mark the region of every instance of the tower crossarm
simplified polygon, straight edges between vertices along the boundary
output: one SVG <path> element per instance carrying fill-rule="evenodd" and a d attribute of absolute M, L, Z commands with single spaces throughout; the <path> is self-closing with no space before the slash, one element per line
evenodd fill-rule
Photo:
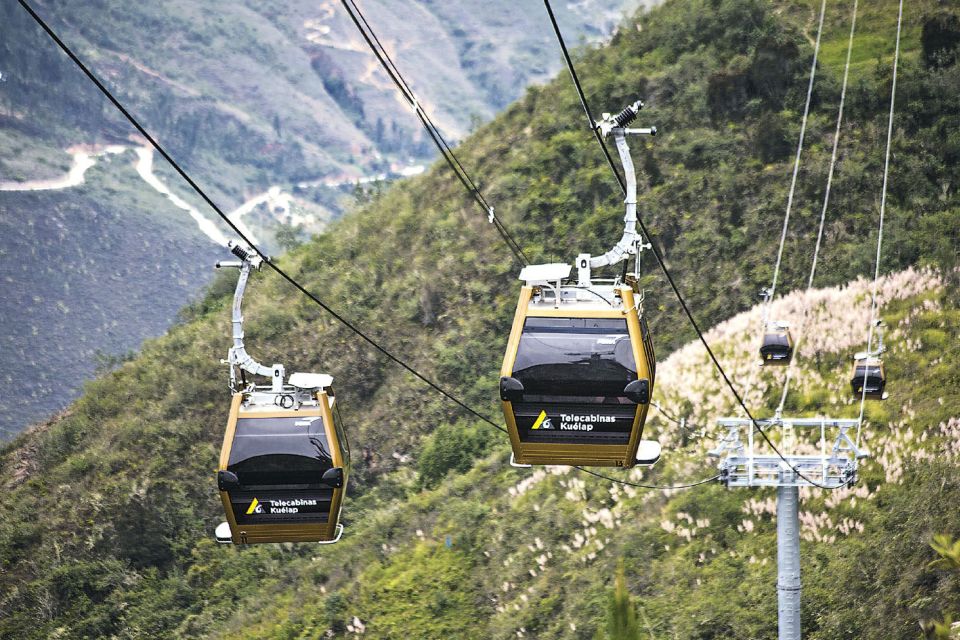
<path fill-rule="evenodd" d="M 726 431 L 715 448 L 707 454 L 719 458 L 718 466 L 721 480 L 727 487 L 746 487 L 753 486 L 782 487 L 819 486 L 825 488 L 838 488 L 856 483 L 858 461 L 869 456 L 866 451 L 857 447 L 848 432 L 859 425 L 856 419 L 778 417 L 774 419 L 753 421 L 739 418 L 723 418 L 717 421 Z M 770 433 L 780 432 L 782 443 L 790 444 L 778 453 L 762 448 L 762 441 L 757 442 L 753 436 L 756 427 Z M 806 442 L 808 451 L 793 451 L 796 441 Z M 814 436 L 819 446 L 813 445 Z M 805 431 L 808 437 L 801 437 Z"/>

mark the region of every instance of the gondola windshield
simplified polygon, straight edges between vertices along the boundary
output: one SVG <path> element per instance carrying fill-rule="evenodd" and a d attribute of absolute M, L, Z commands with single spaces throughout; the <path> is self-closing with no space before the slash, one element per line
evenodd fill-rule
<path fill-rule="evenodd" d="M 880 365 L 876 363 L 870 364 L 858 364 L 856 368 L 856 373 L 855 378 L 862 380 L 864 378 L 868 380 L 868 384 L 879 380 L 882 376 Z"/>
<path fill-rule="evenodd" d="M 637 378 L 637 368 L 625 319 L 552 318 L 528 317 L 525 322 L 512 375 L 524 385 L 524 400 L 554 402 L 572 401 L 599 404 L 620 404 L 625 385 Z"/>
<path fill-rule="evenodd" d="M 236 474 L 239 480 L 239 488 L 230 492 L 230 501 L 237 524 L 252 524 L 276 522 L 323 523 L 328 521 L 334 489 L 322 480 L 324 472 L 334 467 L 324 432 L 322 418 L 317 416 L 275 418 L 242 418 L 238 420 L 228 470 Z"/>
<path fill-rule="evenodd" d="M 318 482 L 324 471 L 333 467 L 333 459 L 328 447 L 321 417 L 316 416 L 278 418 L 240 418 L 237 423 L 236 433 L 227 469 L 237 474 L 242 484 L 247 486 L 313 484 Z"/>
<path fill-rule="evenodd" d="M 588 318 L 528 317 L 525 321 L 519 344 L 512 377 L 523 385 L 523 395 L 511 403 L 521 441 L 549 443 L 582 443 L 586 441 L 607 444 L 625 444 L 630 438 L 636 413 L 636 404 L 625 395 L 625 387 L 639 377 L 626 319 Z"/>

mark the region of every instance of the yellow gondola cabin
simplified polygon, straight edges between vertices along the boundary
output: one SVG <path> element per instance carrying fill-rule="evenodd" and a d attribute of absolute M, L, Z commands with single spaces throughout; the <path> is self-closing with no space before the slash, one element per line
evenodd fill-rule
<path fill-rule="evenodd" d="M 257 362 L 245 349 L 241 304 L 251 269 L 259 269 L 263 259 L 249 249 L 230 243 L 230 249 L 241 261 L 218 263 L 218 267 L 234 267 L 240 270 L 232 311 L 233 343 L 226 361 L 230 366 L 230 384 L 233 394 L 217 472 L 217 482 L 226 518 L 216 529 L 215 538 L 222 543 L 245 544 L 279 542 L 337 542 L 344 529 L 339 521 L 349 473 L 349 445 L 341 424 L 332 388 L 332 377 L 326 374 L 294 373 L 285 384 L 283 365 L 277 364 L 267 367 Z M 247 383 L 246 373 L 270 378 L 270 385 Z"/>
<path fill-rule="evenodd" d="M 239 393 L 234 395 L 221 453 L 218 475 L 218 483 L 230 533 L 230 541 L 236 544 L 267 542 L 327 542 L 337 540 L 342 529 L 339 519 L 349 466 L 345 435 L 335 417 L 335 398 L 329 390 L 331 376 L 308 374 L 293 374 L 290 379 L 293 388 L 277 397 L 290 408 L 255 402 L 255 396 L 263 392 Z"/>
<path fill-rule="evenodd" d="M 624 284 L 581 287 L 560 282 L 569 274 L 570 265 L 536 265 L 525 268 L 520 277 L 528 282 L 521 293 L 501 372 L 500 393 L 515 460 L 518 464 L 558 464 L 632 467 L 636 462 L 655 377 L 655 360 L 652 342 L 633 288 Z"/>

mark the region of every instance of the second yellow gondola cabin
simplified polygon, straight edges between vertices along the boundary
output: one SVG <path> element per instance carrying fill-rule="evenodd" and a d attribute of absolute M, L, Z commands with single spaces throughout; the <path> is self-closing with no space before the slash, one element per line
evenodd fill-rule
<path fill-rule="evenodd" d="M 332 387 L 332 377 L 326 374 L 293 373 L 285 383 L 285 369 L 280 363 L 267 367 L 256 361 L 245 349 L 241 306 L 243 295 L 251 269 L 259 269 L 263 260 L 249 249 L 230 243 L 231 250 L 241 261 L 219 263 L 217 267 L 237 267 L 240 271 L 232 311 L 233 342 L 226 363 L 230 365 L 230 385 L 233 395 L 217 473 L 217 483 L 227 520 L 216 528 L 216 539 L 222 543 L 245 544 L 280 542 L 337 542 L 344 529 L 339 521 L 349 473 L 349 445 L 341 424 Z M 247 381 L 246 373 L 270 378 L 270 385 L 258 385 Z"/>
<path fill-rule="evenodd" d="M 655 377 L 655 358 L 650 335 L 633 287 L 623 284 L 592 284 L 588 288 L 562 282 L 571 272 L 568 264 L 527 266 L 520 275 L 527 283 L 522 289 L 501 372 L 500 393 L 515 460 L 518 464 L 557 464 L 631 467 L 638 463 L 637 456 Z"/>
<path fill-rule="evenodd" d="M 644 104 L 638 100 L 614 116 L 606 112 L 598 126 L 603 136 L 612 135 L 625 171 L 625 208 L 623 237 L 606 253 L 595 257 L 583 252 L 577 258 L 577 281 L 570 281 L 570 264 L 527 265 L 519 275 L 526 285 L 522 288 L 501 371 L 500 396 L 513 451 L 513 463 L 522 465 L 543 464 L 633 467 L 638 464 L 653 465 L 660 457 L 660 444 L 654 440 L 642 440 L 643 429 L 653 391 L 656 365 L 652 341 L 642 310 L 642 297 L 626 280 L 626 265 L 620 278 L 609 280 L 592 280 L 592 269 L 613 267 L 634 257 L 634 283 L 638 281 L 639 254 L 647 246 L 637 232 L 637 187 L 636 174 L 627 141 L 627 135 L 656 135 L 656 128 L 627 128 Z"/>

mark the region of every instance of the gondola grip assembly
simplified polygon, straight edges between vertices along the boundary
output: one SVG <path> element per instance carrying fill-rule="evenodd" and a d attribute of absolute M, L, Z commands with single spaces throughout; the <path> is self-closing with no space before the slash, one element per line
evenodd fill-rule
<path fill-rule="evenodd" d="M 613 135 L 624 170 L 626 185 L 624 229 L 621 239 L 612 249 L 603 255 L 589 258 L 589 267 L 597 268 L 616 264 L 636 254 L 638 240 L 636 206 L 637 208 L 637 183 L 635 169 L 626 135 L 657 135 L 657 127 L 643 128 L 626 128 L 626 125 L 634 120 L 643 106 L 643 102 L 638 100 L 614 116 L 605 112 L 598 126 L 603 136 Z"/>
<path fill-rule="evenodd" d="M 221 261 L 216 264 L 216 268 L 239 268 L 240 274 L 235 291 L 232 315 L 233 345 L 228 352 L 227 363 L 230 367 L 230 388 L 236 388 L 236 368 L 242 369 L 254 375 L 269 377 L 271 381 L 271 391 L 279 392 L 283 391 L 285 370 L 282 364 L 275 363 L 270 367 L 266 367 L 254 359 L 245 349 L 243 325 L 242 302 L 251 269 L 260 270 L 263 259 L 251 249 L 230 241 L 228 247 L 241 261 Z"/>

